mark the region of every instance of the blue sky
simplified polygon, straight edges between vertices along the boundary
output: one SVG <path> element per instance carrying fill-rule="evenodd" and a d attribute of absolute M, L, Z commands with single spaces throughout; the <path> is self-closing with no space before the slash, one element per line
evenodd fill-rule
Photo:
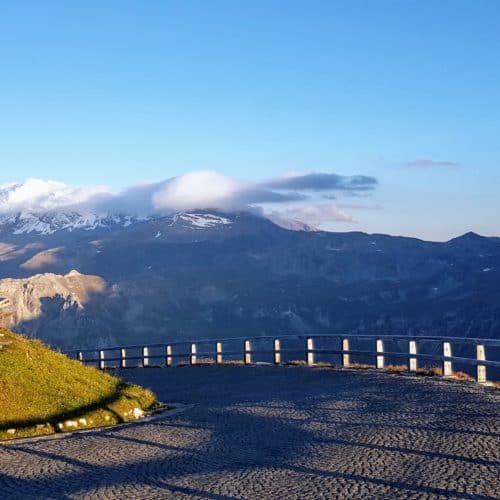
<path fill-rule="evenodd" d="M 409 235 L 442 240 L 469 230 L 500 236 L 500 2 L 492 1 L 249 1 L 36 1 L 0 2 L 0 182 L 22 181 L 30 176 L 73 184 L 105 184 L 116 191 L 146 181 L 156 181 L 198 170 L 210 170 L 251 184 L 290 172 L 316 172 L 373 176 L 379 183 L 369 196 L 338 196 L 334 202 L 347 220 L 322 221 L 322 227 L 334 230 L 361 230 Z"/>

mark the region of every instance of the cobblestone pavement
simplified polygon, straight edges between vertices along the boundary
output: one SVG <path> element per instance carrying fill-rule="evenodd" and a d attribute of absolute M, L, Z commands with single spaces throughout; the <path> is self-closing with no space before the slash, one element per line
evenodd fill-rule
<path fill-rule="evenodd" d="M 191 405 L 176 414 L 165 413 L 157 420 L 45 440 L 16 442 L 0 445 L 0 498 L 7 498 L 296 498 L 498 498 L 500 494 L 500 391 L 445 380 L 425 379 L 370 372 L 282 367 L 231 367 L 227 366 L 132 370 L 121 372 L 125 379 L 151 387 L 163 401 Z"/>

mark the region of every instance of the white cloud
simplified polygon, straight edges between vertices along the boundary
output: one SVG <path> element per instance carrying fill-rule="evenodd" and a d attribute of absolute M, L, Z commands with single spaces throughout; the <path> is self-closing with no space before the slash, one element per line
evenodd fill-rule
<path fill-rule="evenodd" d="M 158 211 L 171 210 L 180 210 L 196 208 L 230 208 L 236 194 L 244 188 L 242 184 L 229 177 L 223 175 L 212 171 L 195 171 L 175 178 L 168 182 L 153 194 L 153 205 Z"/>
<path fill-rule="evenodd" d="M 283 211 L 280 214 L 289 218 L 301 221 L 313 226 L 319 227 L 325 223 L 338 222 L 345 222 L 352 223 L 356 222 L 351 215 L 348 214 L 333 203 L 320 203 L 318 204 L 314 204 L 290 208 Z"/>
<path fill-rule="evenodd" d="M 336 194 L 370 193 L 377 185 L 376 179 L 365 176 L 342 176 L 330 173 L 296 173 L 259 182 L 245 183 L 213 171 L 193 171 L 161 182 L 134 186 L 116 194 L 102 186 L 72 186 L 61 182 L 31 178 L 22 183 L 0 185 L 0 214 L 31 213 L 41 213 L 62 210 L 77 210 L 82 212 L 135 214 L 142 216 L 191 209 L 247 210 L 254 209 L 296 219 L 315 226 L 334 221 L 354 222 L 352 217 L 343 211 L 338 203 L 325 203 L 325 197 L 336 198 Z"/>
<path fill-rule="evenodd" d="M 31 178 L 28 178 L 23 184 L 8 184 L 0 185 L 0 213 L 30 212 L 34 211 L 39 212 L 45 212 L 64 207 L 79 206 L 86 203 L 96 196 L 105 194 L 110 192 L 105 187 L 99 186 L 71 186 L 61 182 Z"/>

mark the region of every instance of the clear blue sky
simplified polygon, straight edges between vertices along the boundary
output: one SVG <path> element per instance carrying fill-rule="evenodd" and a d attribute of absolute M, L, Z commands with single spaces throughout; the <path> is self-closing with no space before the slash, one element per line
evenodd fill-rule
<path fill-rule="evenodd" d="M 244 180 L 258 180 L 291 171 L 310 171 L 373 175 L 381 184 L 369 199 L 342 200 L 343 204 L 368 206 L 345 208 L 359 223 L 331 223 L 331 230 L 357 229 L 442 239 L 470 230 L 500 236 L 500 2 L 496 0 L 408 1 L 357 0 L 333 1 L 217 1 L 90 0 L 80 1 L 0 1 L 0 182 L 19 181 L 31 176 L 77 184 L 105 184 L 117 189 L 147 180 L 159 180 L 194 170 L 209 169 Z M 413 167 L 402 164 L 426 159 Z"/>

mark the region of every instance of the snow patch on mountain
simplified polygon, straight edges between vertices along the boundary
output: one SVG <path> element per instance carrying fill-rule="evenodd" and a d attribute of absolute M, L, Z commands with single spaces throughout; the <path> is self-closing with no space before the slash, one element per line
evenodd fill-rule
<path fill-rule="evenodd" d="M 311 232 L 320 231 L 316 227 L 295 219 L 281 216 L 275 213 L 266 215 L 266 217 L 275 224 L 284 229 L 295 231 L 300 231 Z"/>
<path fill-rule="evenodd" d="M 214 227 L 220 225 L 227 225 L 232 224 L 232 221 L 228 218 L 217 215 L 206 213 L 184 213 L 179 215 L 178 214 L 178 218 L 186 222 L 192 226 L 196 228 L 209 228 Z"/>

